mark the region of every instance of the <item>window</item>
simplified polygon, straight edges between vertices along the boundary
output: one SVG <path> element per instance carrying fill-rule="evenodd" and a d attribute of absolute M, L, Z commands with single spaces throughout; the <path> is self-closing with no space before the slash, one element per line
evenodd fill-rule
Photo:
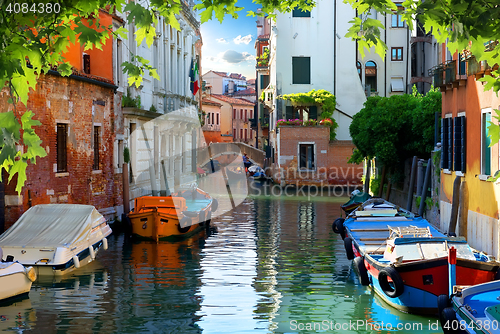
<path fill-rule="evenodd" d="M 93 170 L 99 170 L 99 163 L 100 163 L 99 159 L 99 155 L 100 135 L 100 127 L 98 126 L 94 126 L 93 137 L 93 149 L 94 153 L 93 166 Z"/>
<path fill-rule="evenodd" d="M 240 129 L 240 134 L 239 139 L 241 140 L 243 137 L 243 129 Z"/>
<path fill-rule="evenodd" d="M 57 160 L 57 172 L 67 172 L 67 145 L 68 125 L 66 124 L 57 124 L 57 140 L 56 144 Z"/>
<path fill-rule="evenodd" d="M 248 111 L 249 110 L 245 109 L 245 122 L 249 121 L 248 120 Z"/>
<path fill-rule="evenodd" d="M 403 47 L 392 47 L 391 50 L 391 60 L 394 61 L 402 61 L 403 59 Z"/>
<path fill-rule="evenodd" d="M 236 139 L 236 130 L 237 129 L 233 128 L 233 140 Z"/>
<path fill-rule="evenodd" d="M 240 119 L 243 119 L 243 109 L 240 109 Z"/>
<path fill-rule="evenodd" d="M 491 175 L 491 149 L 489 146 L 491 142 L 488 136 L 488 126 L 491 125 L 487 122 L 491 122 L 491 108 L 483 109 L 481 126 L 482 130 L 481 143 L 481 175 Z"/>
<path fill-rule="evenodd" d="M 292 17 L 311 17 L 311 15 L 310 11 L 304 11 L 297 6 L 292 11 Z"/>
<path fill-rule="evenodd" d="M 215 124 L 214 121 L 214 117 L 215 117 L 213 112 L 212 114 L 211 112 L 211 124 Z"/>
<path fill-rule="evenodd" d="M 219 125 L 220 123 L 220 115 L 221 114 L 217 113 L 217 118 L 216 116 L 217 123 L 215 124 Z"/>
<path fill-rule="evenodd" d="M 268 75 L 261 75 L 260 78 L 260 88 L 261 90 L 266 89 L 270 82 L 270 76 Z"/>
<path fill-rule="evenodd" d="M 299 168 L 303 168 L 313 170 L 311 169 L 315 169 L 314 148 L 314 144 L 299 144 L 299 164 L 300 162 Z"/>
<path fill-rule="evenodd" d="M 233 119 L 236 119 L 236 113 L 237 113 L 236 109 L 233 109 Z"/>
<path fill-rule="evenodd" d="M 465 174 L 466 166 L 466 154 L 465 150 L 466 146 L 465 144 L 466 136 L 466 123 L 465 116 L 459 116 L 454 118 L 454 163 L 455 171 L 460 171 Z"/>
<path fill-rule="evenodd" d="M 248 129 L 245 129 L 244 134 L 245 132 L 245 138 L 244 136 L 246 142 L 248 139 Z"/>
<path fill-rule="evenodd" d="M 361 82 L 362 80 L 361 65 L 362 64 L 358 61 L 357 60 L 356 65 L 357 70 L 360 80 Z"/>
<path fill-rule="evenodd" d="M 310 84 L 310 57 L 292 57 L 292 84 Z"/>
<path fill-rule="evenodd" d="M 447 115 L 446 117 L 442 119 L 441 136 L 442 145 L 441 158 L 441 168 L 448 170 L 453 170 L 453 144 L 452 140 L 453 136 L 453 119 Z"/>
<path fill-rule="evenodd" d="M 392 16 L 391 25 L 394 28 L 403 28 L 404 26 L 404 22 L 401 14 L 394 13 Z M 403 10 L 403 6 L 402 8 L 401 4 L 396 4 L 398 8 L 398 12 L 399 11 Z"/>
<path fill-rule="evenodd" d="M 370 91 L 377 91 L 377 65 L 372 61 L 368 61 L 365 65 L 365 84 L 369 89 L 366 90 Z"/>
<path fill-rule="evenodd" d="M 84 54 L 83 57 L 83 72 L 87 74 L 90 74 L 90 55 L 86 54 Z"/>

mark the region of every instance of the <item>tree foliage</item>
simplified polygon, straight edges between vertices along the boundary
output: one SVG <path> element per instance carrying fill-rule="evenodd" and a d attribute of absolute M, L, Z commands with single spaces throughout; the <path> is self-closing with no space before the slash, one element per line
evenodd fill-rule
<path fill-rule="evenodd" d="M 376 157 L 381 164 L 388 167 L 394 175 L 401 174 L 404 169 L 404 161 L 412 156 L 429 157 L 434 145 L 434 131 L 435 113 L 441 111 L 441 93 L 436 89 L 432 89 L 424 96 L 417 93 L 384 97 L 374 96 L 368 98 L 360 112 L 355 114 L 349 129 L 353 142 L 357 148 L 348 162 L 359 163 L 366 158 L 371 159 Z"/>
<path fill-rule="evenodd" d="M 294 106 L 301 106 L 316 105 L 321 108 L 320 120 L 329 120 L 330 132 L 330 140 L 334 140 L 336 137 L 336 129 L 338 128 L 338 124 L 335 119 L 331 118 L 336 107 L 336 97 L 331 93 L 323 89 L 317 90 L 314 89 L 306 93 L 300 93 L 286 94 L 279 97 L 279 98 L 290 101 Z"/>

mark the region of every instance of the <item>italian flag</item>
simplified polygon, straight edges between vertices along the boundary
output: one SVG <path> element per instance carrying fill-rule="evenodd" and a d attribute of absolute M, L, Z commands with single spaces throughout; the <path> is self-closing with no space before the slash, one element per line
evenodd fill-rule
<path fill-rule="evenodd" d="M 190 87 L 191 91 L 195 96 L 198 91 L 200 86 L 199 83 L 199 74 L 198 63 L 193 59 L 192 58 L 190 71 L 189 75 L 190 79 Z"/>

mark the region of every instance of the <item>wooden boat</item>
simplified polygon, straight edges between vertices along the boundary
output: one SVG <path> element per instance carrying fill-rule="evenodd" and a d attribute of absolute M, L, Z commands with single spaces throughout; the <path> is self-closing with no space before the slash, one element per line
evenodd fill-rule
<path fill-rule="evenodd" d="M 342 210 L 344 211 L 346 215 L 350 214 L 353 211 L 363 203 L 371 197 L 370 194 L 362 192 L 355 190 L 357 191 L 353 192 L 351 196 L 349 201 L 341 205 Z"/>
<path fill-rule="evenodd" d="M 5 261 L 3 259 L 1 248 L 0 250 L 0 259 L 2 259 L 0 263 L 0 302 L 4 302 L 16 298 L 21 297 L 29 293 L 33 281 L 35 281 L 37 276 L 35 271 L 32 266 L 27 268 L 17 262 L 13 262 L 10 258 Z"/>
<path fill-rule="evenodd" d="M 140 238 L 151 239 L 157 242 L 160 240 L 166 240 L 190 236 L 211 220 L 211 212 L 216 210 L 218 204 L 216 200 L 211 198 L 209 194 L 198 188 L 180 191 L 169 196 L 144 196 L 136 198 L 134 210 L 128 214 L 130 220 L 132 225 L 132 233 Z"/>
<path fill-rule="evenodd" d="M 500 333 L 500 281 L 494 281 L 467 287 L 456 287 L 454 295 L 449 300 L 447 295 L 443 295 L 444 299 L 440 300 L 439 307 L 443 308 L 440 313 L 441 325 L 444 333 Z"/>
<path fill-rule="evenodd" d="M 23 214 L 16 223 L 0 236 L 0 246 L 5 254 L 25 266 L 33 266 L 37 275 L 64 275 L 94 260 L 98 251 L 102 248 L 107 249 L 107 238 L 112 232 L 104 217 L 92 205 L 66 204 L 42 204 L 32 207 Z"/>
<path fill-rule="evenodd" d="M 361 205 L 344 220 L 340 218 L 334 222 L 334 229 L 343 235 L 346 252 L 349 259 L 354 259 L 353 264 L 363 285 L 368 285 L 388 304 L 402 311 L 419 314 L 438 314 L 437 297 L 448 292 L 448 249 L 454 246 L 457 250 L 456 276 L 458 285 L 473 285 L 491 281 L 495 278 L 500 267 L 500 262 L 490 261 L 488 257 L 470 248 L 465 239 L 445 236 L 424 219 L 381 199 L 372 198 Z"/>
<path fill-rule="evenodd" d="M 246 175 L 240 167 L 236 167 L 238 168 L 226 168 L 226 174 L 229 180 L 236 181 L 246 179 Z"/>

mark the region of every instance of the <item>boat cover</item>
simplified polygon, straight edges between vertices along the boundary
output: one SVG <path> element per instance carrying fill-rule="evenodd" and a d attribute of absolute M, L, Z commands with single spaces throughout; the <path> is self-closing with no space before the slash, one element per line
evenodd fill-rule
<path fill-rule="evenodd" d="M 0 247 L 50 247 L 67 246 L 85 240 L 89 238 L 92 228 L 105 221 L 103 216 L 92 205 L 68 204 L 41 204 L 30 208 L 19 218 L 17 222 L 0 236 Z"/>

